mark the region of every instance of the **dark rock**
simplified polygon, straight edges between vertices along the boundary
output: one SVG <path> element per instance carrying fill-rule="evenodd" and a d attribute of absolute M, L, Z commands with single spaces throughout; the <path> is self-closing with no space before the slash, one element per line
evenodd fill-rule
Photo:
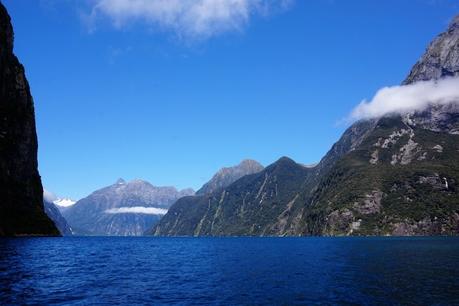
<path fill-rule="evenodd" d="M 41 180 L 37 168 L 37 140 L 33 101 L 23 67 L 13 53 L 13 31 L 9 16 L 4 6 L 0 2 L 0 184 L 1 188 L 0 195 L 0 235 L 14 236 L 19 235 L 59 235 L 57 228 L 44 212 Z"/>

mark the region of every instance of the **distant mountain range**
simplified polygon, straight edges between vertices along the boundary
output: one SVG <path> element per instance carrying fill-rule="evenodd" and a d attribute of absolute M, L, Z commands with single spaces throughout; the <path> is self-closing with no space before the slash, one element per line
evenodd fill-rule
<path fill-rule="evenodd" d="M 114 184 L 96 191 L 87 197 L 76 202 L 66 199 L 60 199 L 48 191 L 45 191 L 47 213 L 55 222 L 62 233 L 67 235 L 67 227 L 53 208 L 58 208 L 70 226 L 68 226 L 75 235 L 106 235 L 137 236 L 142 235 L 148 230 L 166 214 L 170 206 L 180 198 L 191 196 L 195 194 L 191 188 L 179 191 L 172 187 L 156 187 L 143 180 L 136 180 L 129 182 L 120 179 Z M 201 194 L 218 190 L 227 186 L 240 178 L 263 170 L 263 166 L 253 160 L 244 160 L 237 166 L 221 168 L 196 194 Z"/>
<path fill-rule="evenodd" d="M 282 158 L 259 173 L 244 176 L 224 188 L 208 188 L 196 196 L 182 198 L 171 207 L 168 212 L 153 229 L 152 233 L 159 236 L 236 236 L 253 235 L 257 236 L 352 235 L 458 235 L 459 229 L 459 97 L 438 105 L 431 105 L 421 111 L 408 111 L 402 115 L 392 114 L 372 119 L 364 119 L 352 124 L 317 165 L 310 167 L 300 165 L 288 158 Z M 447 31 L 438 36 L 429 46 L 426 52 L 414 67 L 403 84 L 408 85 L 418 82 L 459 76 L 459 15 L 451 23 Z"/>
<path fill-rule="evenodd" d="M 179 191 L 172 187 L 156 187 L 145 181 L 139 180 L 134 180 L 129 182 L 119 179 L 115 184 L 101 189 L 94 192 L 89 196 L 78 201 L 73 205 L 68 207 L 62 211 L 63 215 L 71 227 L 75 235 L 109 235 L 132 236 L 142 235 L 156 223 L 167 211 L 170 206 L 178 199 L 184 196 L 195 194 L 192 189 L 187 189 Z"/>

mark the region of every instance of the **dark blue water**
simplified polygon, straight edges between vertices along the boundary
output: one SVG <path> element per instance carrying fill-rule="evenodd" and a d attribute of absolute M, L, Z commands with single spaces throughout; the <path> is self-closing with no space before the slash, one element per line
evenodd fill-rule
<path fill-rule="evenodd" d="M 231 305 L 262 304 L 385 304 L 439 305 L 459 304 L 459 238 L 109 238 L 95 237 L 91 238 L 29 238 L 0 240 L 0 304 L 77 305 L 153 305 L 170 303 L 181 304 L 227 304 Z"/>

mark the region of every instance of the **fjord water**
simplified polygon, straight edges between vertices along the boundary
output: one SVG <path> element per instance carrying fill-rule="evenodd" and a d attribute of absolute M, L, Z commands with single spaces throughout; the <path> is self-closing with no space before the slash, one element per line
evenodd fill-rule
<path fill-rule="evenodd" d="M 166 303 L 187 304 L 350 304 L 459 304 L 459 238 L 200 238 L 166 238 L 74 237 L 70 238 L 24 238 L 0 240 L 0 304 L 78 305 L 97 304 L 153 305 Z"/>

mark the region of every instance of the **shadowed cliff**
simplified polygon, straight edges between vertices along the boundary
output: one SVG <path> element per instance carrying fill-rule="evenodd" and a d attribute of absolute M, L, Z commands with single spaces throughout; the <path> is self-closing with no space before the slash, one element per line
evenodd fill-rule
<path fill-rule="evenodd" d="M 37 139 L 33 101 L 23 67 L 13 53 L 13 42 L 14 36 L 10 18 L 4 6 L 0 2 L 0 187 L 0 236 L 45 235 L 60 235 L 54 224 L 45 214 L 43 206 L 43 190 L 37 167 Z"/>

